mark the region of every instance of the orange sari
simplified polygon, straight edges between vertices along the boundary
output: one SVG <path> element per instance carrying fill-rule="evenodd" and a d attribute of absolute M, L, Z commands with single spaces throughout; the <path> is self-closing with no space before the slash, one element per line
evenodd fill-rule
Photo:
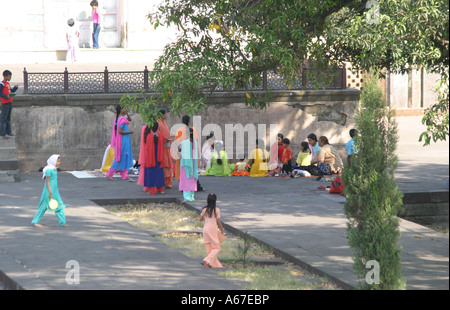
<path fill-rule="evenodd" d="M 235 168 L 232 174 L 234 176 L 249 176 L 249 173 L 247 169 L 250 166 L 245 162 L 239 162 L 234 165 L 235 167 Z"/>
<path fill-rule="evenodd" d="M 167 162 L 168 163 L 167 167 L 164 167 L 164 171 L 165 183 L 167 188 L 171 188 L 172 187 L 173 177 L 173 159 L 170 152 L 172 143 L 172 141 L 170 141 L 170 145 L 168 147 L 164 146 L 164 153 L 163 155 L 166 163 Z M 166 141 L 165 139 L 170 139 L 171 137 L 169 128 L 165 121 L 159 118 L 158 122 L 159 126 L 159 130 L 162 135 L 164 138 L 164 142 Z"/>

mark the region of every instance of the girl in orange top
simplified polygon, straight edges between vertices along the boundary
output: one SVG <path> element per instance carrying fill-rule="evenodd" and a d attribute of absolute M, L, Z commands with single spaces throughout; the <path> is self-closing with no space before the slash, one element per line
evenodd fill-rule
<path fill-rule="evenodd" d="M 282 171 L 287 173 L 285 174 L 287 174 L 285 178 L 289 179 L 289 178 L 293 177 L 292 172 L 293 168 L 292 170 L 291 155 L 292 151 L 290 148 L 290 141 L 288 138 L 284 138 L 282 141 L 284 147 L 283 156 L 283 166 Z"/>

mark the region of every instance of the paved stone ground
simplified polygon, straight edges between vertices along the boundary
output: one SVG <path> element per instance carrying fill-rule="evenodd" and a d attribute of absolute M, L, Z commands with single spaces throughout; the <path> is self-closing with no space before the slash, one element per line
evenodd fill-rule
<path fill-rule="evenodd" d="M 197 261 L 186 257 L 153 239 L 146 233 L 129 225 L 96 204 L 92 200 L 130 201 L 149 197 L 133 182 L 98 179 L 77 179 L 68 173 L 60 172 L 59 177 L 60 192 L 67 206 L 66 215 L 71 227 L 59 228 L 53 214 L 47 214 L 42 221 L 47 227 L 38 229 L 30 225 L 43 185 L 39 173 L 25 174 L 21 183 L 2 184 L 0 188 L 0 269 L 25 288 L 38 289 L 234 289 L 226 280 L 217 281 L 214 271 L 203 269 Z M 279 178 L 226 178 L 202 177 L 201 181 L 208 191 L 196 194 L 197 200 L 192 206 L 199 209 L 204 205 L 207 193 L 213 192 L 218 195 L 224 223 L 242 232 L 246 231 L 255 238 L 270 245 L 294 260 L 305 264 L 339 282 L 348 288 L 355 285 L 358 280 L 352 268 L 351 252 L 346 239 L 346 221 L 343 211 L 343 197 L 331 195 L 317 190 L 318 182 L 310 178 L 287 180 Z M 402 236 L 400 243 L 403 248 L 403 272 L 408 284 L 408 289 L 448 289 L 448 237 L 408 221 L 401 221 Z M 64 266 L 70 259 L 80 262 L 82 276 L 80 286 L 68 286 L 64 280 L 68 270 Z M 166 191 L 165 198 L 182 198 L 176 189 Z"/>
<path fill-rule="evenodd" d="M 57 228 L 54 214 L 47 214 L 42 221 L 48 226 L 43 229 L 37 229 L 29 224 L 35 212 L 43 186 L 39 173 L 24 174 L 20 183 L 0 184 L 0 269 L 21 286 L 27 289 L 237 289 L 234 285 L 219 276 L 212 270 L 204 270 L 197 261 L 188 258 L 151 238 L 145 233 L 122 221 L 92 201 L 96 199 L 128 200 L 149 198 L 135 183 L 97 179 L 78 179 L 67 173 L 59 174 L 59 185 L 62 196 L 67 206 L 66 214 L 71 227 Z M 343 197 L 328 194 L 317 189 L 317 185 L 324 185 L 311 178 L 288 180 L 278 178 L 224 178 L 202 177 L 201 181 L 208 191 L 196 194 L 197 200 L 191 207 L 199 209 L 204 205 L 207 193 L 213 192 L 218 195 L 224 223 L 240 231 L 246 231 L 255 238 L 274 247 L 288 257 L 332 278 L 347 287 L 354 287 L 358 280 L 352 268 L 351 252 L 346 239 L 346 221 L 343 211 Z M 416 139 L 423 128 L 418 117 L 398 118 L 400 139 L 397 153 L 400 161 L 396 176 L 399 187 L 404 193 L 417 192 L 448 191 L 445 181 L 448 177 L 449 158 L 448 142 L 440 142 L 424 148 Z M 419 225 L 401 220 L 401 244 L 403 248 L 403 273 L 407 283 L 407 289 L 448 289 L 448 237 Z M 68 270 L 65 266 L 69 260 L 79 261 L 81 270 L 81 281 L 79 285 L 68 285 L 65 280 Z M 180 194 L 175 188 L 167 191 L 165 197 L 182 199 Z"/>

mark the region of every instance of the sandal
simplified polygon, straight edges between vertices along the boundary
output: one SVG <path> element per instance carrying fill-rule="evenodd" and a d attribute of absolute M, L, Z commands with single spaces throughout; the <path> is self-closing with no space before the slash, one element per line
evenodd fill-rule
<path fill-rule="evenodd" d="M 212 266 L 205 261 L 203 261 L 202 264 L 207 268 L 212 268 Z"/>

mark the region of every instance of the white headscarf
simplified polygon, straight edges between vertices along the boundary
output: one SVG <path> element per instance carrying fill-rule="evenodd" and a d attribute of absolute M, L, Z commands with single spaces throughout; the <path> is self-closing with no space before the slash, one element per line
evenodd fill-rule
<path fill-rule="evenodd" d="M 46 170 L 51 169 L 55 171 L 56 171 L 57 167 L 56 168 L 57 161 L 60 156 L 61 155 L 55 154 L 54 153 L 47 161 L 47 166 L 43 168 L 43 176 L 42 178 L 44 179 L 46 175 Z"/>
<path fill-rule="evenodd" d="M 218 151 L 224 150 L 222 149 L 224 148 L 223 141 L 221 140 L 216 140 L 215 143 L 215 151 L 219 150 Z"/>

